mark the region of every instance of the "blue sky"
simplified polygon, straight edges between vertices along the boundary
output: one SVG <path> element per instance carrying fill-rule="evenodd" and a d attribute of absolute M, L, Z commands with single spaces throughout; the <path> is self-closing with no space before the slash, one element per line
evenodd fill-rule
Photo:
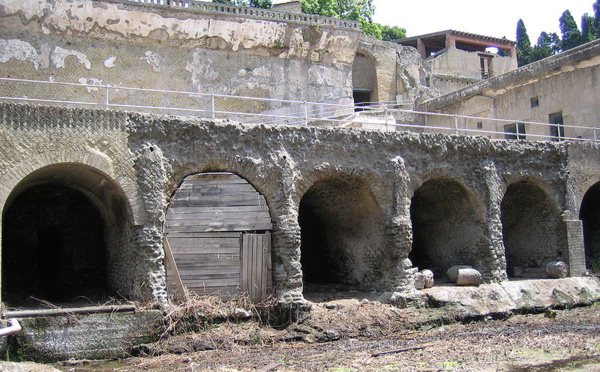
<path fill-rule="evenodd" d="M 373 0 L 376 10 L 374 18 L 376 22 L 388 25 L 394 25 L 406 28 L 408 36 L 415 36 L 450 29 L 497 37 L 506 37 L 511 40 L 516 40 L 516 24 L 519 19 L 523 19 L 532 43 L 536 43 L 541 31 L 560 33 L 558 20 L 565 10 L 569 9 L 580 26 L 581 16 L 586 12 L 593 16 L 593 5 L 596 0 L 505 0 L 493 1 L 471 0 Z M 286 2 L 290 0 L 274 0 L 274 3 Z"/>
<path fill-rule="evenodd" d="M 582 15 L 586 12 L 593 16 L 593 5 L 596 0 L 572 0 L 566 1 L 544 0 L 500 0 L 499 2 L 475 0 L 373 0 L 376 10 L 374 20 L 379 23 L 407 28 L 407 36 L 412 36 L 450 29 L 497 37 L 506 37 L 511 40 L 516 40 L 516 25 L 519 19 L 523 19 L 532 43 L 536 43 L 541 31 L 560 33 L 558 20 L 565 10 L 569 9 L 579 25 Z"/>

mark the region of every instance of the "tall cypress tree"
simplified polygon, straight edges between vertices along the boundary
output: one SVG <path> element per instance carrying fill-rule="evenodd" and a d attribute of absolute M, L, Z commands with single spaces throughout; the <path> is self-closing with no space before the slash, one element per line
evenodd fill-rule
<path fill-rule="evenodd" d="M 582 25 L 581 40 L 580 42 L 581 44 L 589 42 L 595 39 L 597 31 L 595 27 L 595 18 L 591 16 L 586 12 L 582 17 Z"/>
<path fill-rule="evenodd" d="M 516 46 L 518 66 L 520 67 L 529 63 L 532 61 L 532 52 L 533 52 L 530 40 L 524 23 L 520 18 L 517 24 L 516 36 L 517 42 Z"/>
<path fill-rule="evenodd" d="M 595 36 L 596 38 L 600 38 L 600 0 L 596 0 L 596 1 L 593 5 L 595 17 L 594 18 Z"/>
<path fill-rule="evenodd" d="M 569 10 L 566 10 L 559 19 L 562 36 L 562 50 L 565 51 L 573 48 L 581 44 L 582 37 L 574 18 L 571 14 Z"/>
<path fill-rule="evenodd" d="M 560 40 L 559 36 L 555 33 L 550 33 L 542 32 L 539 37 L 537 44 L 533 47 L 532 58 L 532 62 L 548 57 L 560 51 Z"/>

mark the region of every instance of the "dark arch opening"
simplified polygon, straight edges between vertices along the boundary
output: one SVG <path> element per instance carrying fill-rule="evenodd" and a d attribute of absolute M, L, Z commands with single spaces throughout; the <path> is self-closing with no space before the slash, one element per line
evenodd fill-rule
<path fill-rule="evenodd" d="M 600 182 L 599 182 L 590 187 L 584 196 L 581 205 L 579 218 L 581 219 L 583 226 L 584 241 L 586 261 L 586 267 L 596 273 L 600 272 Z"/>
<path fill-rule="evenodd" d="M 46 167 L 31 174 L 17 185 L 7 200 L 3 215 L 2 238 L 2 288 L 3 302 L 10 307 L 34 307 L 40 305 L 40 300 L 72 306 L 93 304 L 106 301 L 109 296 L 130 295 L 133 271 L 130 248 L 131 234 L 130 214 L 124 195 L 111 181 L 98 172 L 80 165 L 65 164 Z"/>
<path fill-rule="evenodd" d="M 415 267 L 432 270 L 437 278 L 443 278 L 447 270 L 454 265 L 470 265 L 476 267 L 480 266 L 483 235 L 482 223 L 477 217 L 475 208 L 466 189 L 457 182 L 449 179 L 434 179 L 426 182 L 416 190 L 411 200 L 410 214 L 412 223 L 413 237 L 412 249 L 409 258 Z"/>
<path fill-rule="evenodd" d="M 82 192 L 63 185 L 45 184 L 32 187 L 21 193 L 11 204 L 5 214 L 3 253 L 4 290 L 7 295 L 4 299 L 8 302 L 22 302 L 31 296 L 53 302 L 72 301 L 77 295 L 95 298 L 104 293 L 106 288 L 104 225 L 103 221 L 97 209 Z"/>
<path fill-rule="evenodd" d="M 385 253 L 383 247 L 383 214 L 367 183 L 359 178 L 347 176 L 326 178 L 317 182 L 307 191 L 301 201 L 299 211 L 299 224 L 301 228 L 301 261 L 306 292 L 312 291 L 320 284 L 336 284 L 339 290 L 352 288 L 361 289 L 373 289 L 379 286 L 385 271 L 391 260 Z"/>
<path fill-rule="evenodd" d="M 566 228 L 562 220 L 558 209 L 543 190 L 536 186 L 525 181 L 521 181 L 510 185 L 507 189 L 501 204 L 501 216 L 508 277 L 546 278 L 545 267 L 550 260 L 561 259 L 568 263 L 568 251 L 566 247 Z"/>

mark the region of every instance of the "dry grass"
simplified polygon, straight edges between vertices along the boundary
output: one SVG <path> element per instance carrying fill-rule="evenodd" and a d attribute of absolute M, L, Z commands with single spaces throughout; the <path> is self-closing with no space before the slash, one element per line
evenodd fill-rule
<path fill-rule="evenodd" d="M 122 362 L 116 367 L 95 366 L 76 370 L 112 371 L 130 372 L 137 371 L 268 371 L 378 371 L 382 370 L 409 371 L 589 371 L 600 367 L 600 306 L 556 311 L 555 319 L 541 315 L 516 315 L 506 319 L 454 324 L 439 326 L 435 320 L 445 315 L 442 309 L 399 309 L 374 301 L 347 299 L 313 304 L 310 314 L 282 329 L 276 329 L 262 324 L 255 319 L 244 321 L 231 317 L 231 311 L 244 300 L 233 305 L 214 298 L 197 298 L 192 302 L 174 307 L 170 316 L 174 319 L 183 314 L 202 314 L 203 318 L 209 314 L 221 316 L 221 321 L 206 321 L 200 330 L 163 339 L 155 348 L 164 354 L 151 357 L 135 358 Z"/>

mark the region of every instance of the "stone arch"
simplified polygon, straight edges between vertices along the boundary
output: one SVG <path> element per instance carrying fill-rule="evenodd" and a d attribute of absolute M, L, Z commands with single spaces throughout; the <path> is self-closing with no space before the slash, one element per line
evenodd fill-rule
<path fill-rule="evenodd" d="M 304 194 L 299 204 L 298 218 L 301 231 L 301 260 L 305 290 L 310 291 L 318 288 L 311 285 L 332 284 L 346 288 L 371 289 L 382 288 L 388 266 L 392 266 L 393 259 L 387 251 L 384 235 L 385 219 L 383 211 L 372 189 L 371 184 L 366 178 L 351 174 L 335 173 L 319 177 Z"/>
<path fill-rule="evenodd" d="M 295 192 L 293 196 L 293 201 L 294 205 L 299 206 L 301 200 L 309 189 L 317 182 L 326 178 L 346 177 L 348 176 L 363 180 L 368 187 L 379 205 L 384 205 L 391 202 L 389 191 L 392 182 L 391 177 L 386 178 L 368 169 L 357 169 L 325 163 L 317 166 L 309 171 L 303 173 L 303 177 L 296 183 Z"/>
<path fill-rule="evenodd" d="M 107 155 L 97 151 L 83 150 L 71 150 L 67 151 L 52 151 L 43 153 L 26 159 L 3 174 L 0 178 L 0 209 L 4 209 L 7 198 L 12 191 L 21 180 L 28 175 L 36 171 L 45 167 L 57 164 L 79 164 L 88 166 L 102 172 L 109 178 L 115 181 L 122 189 L 128 200 L 128 205 L 136 225 L 142 225 L 145 218 L 145 213 L 139 192 L 134 179 L 130 176 L 122 174 L 116 171 L 112 161 Z"/>
<path fill-rule="evenodd" d="M 82 296 L 99 301 L 108 295 L 134 296 L 132 289 L 134 271 L 132 235 L 133 217 L 127 196 L 115 181 L 99 169 L 80 164 L 60 163 L 40 168 L 25 176 L 13 189 L 4 202 L 2 226 L 2 276 L 3 290 L 9 303 L 24 306 L 34 305 L 26 301 L 32 296 L 53 302 L 63 302 L 72 303 Z"/>
<path fill-rule="evenodd" d="M 257 190 L 260 194 L 264 196 L 268 207 L 272 212 L 272 218 L 277 221 L 282 213 L 278 212 L 283 208 L 281 198 L 277 188 L 280 180 L 273 178 L 279 176 L 272 173 L 275 173 L 264 168 L 263 162 L 252 159 L 235 157 L 234 159 L 214 159 L 206 160 L 197 166 L 181 168 L 173 178 L 179 181 L 172 182 L 168 194 L 173 195 L 176 190 L 181 184 L 184 178 L 190 175 L 209 172 L 230 172 L 244 179 Z"/>
<path fill-rule="evenodd" d="M 524 277 L 541 278 L 546 277 L 545 266 L 551 260 L 560 259 L 569 262 L 565 223 L 562 219 L 561 212 L 556 201 L 549 196 L 547 189 L 544 185 L 527 178 L 511 183 L 507 188 L 501 203 L 501 218 L 508 277 Z"/>
<path fill-rule="evenodd" d="M 368 106 L 370 102 L 376 101 L 378 97 L 377 82 L 377 72 L 376 68 L 377 62 L 375 58 L 369 53 L 360 49 L 355 56 L 352 69 L 353 95 L 355 106 Z"/>
<path fill-rule="evenodd" d="M 583 225 L 584 249 L 585 249 L 586 267 L 596 273 L 600 271 L 600 182 L 597 182 L 588 188 L 582 199 L 580 208 L 579 217 Z"/>
<path fill-rule="evenodd" d="M 437 277 L 441 278 L 449 268 L 455 265 L 471 265 L 481 270 L 485 269 L 486 258 L 489 254 L 489 248 L 485 237 L 484 218 L 481 207 L 472 191 L 457 180 L 447 177 L 432 177 L 423 183 L 415 190 L 411 199 L 410 213 L 411 217 L 413 237 L 412 248 L 409 258 L 415 267 L 432 270 Z"/>

